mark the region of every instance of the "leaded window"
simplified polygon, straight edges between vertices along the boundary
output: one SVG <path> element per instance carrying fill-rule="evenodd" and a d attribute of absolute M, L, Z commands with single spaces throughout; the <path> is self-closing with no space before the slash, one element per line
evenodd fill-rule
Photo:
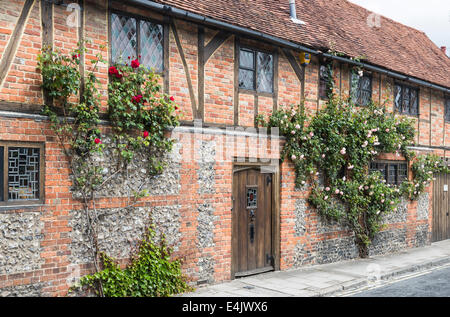
<path fill-rule="evenodd" d="M 132 58 L 136 58 L 140 56 L 139 61 L 146 67 L 151 68 L 157 72 L 162 72 L 163 68 L 163 29 L 162 25 L 146 20 L 134 17 L 113 13 L 111 13 L 111 63 L 127 62 Z"/>
<path fill-rule="evenodd" d="M 371 100 L 372 94 L 372 79 L 370 75 L 364 73 L 362 77 L 360 74 L 351 72 L 351 92 L 352 100 L 356 105 L 364 106 L 368 105 Z"/>
<path fill-rule="evenodd" d="M 394 97 L 395 110 L 401 114 L 414 115 L 418 115 L 419 105 L 419 93 L 418 89 L 408 86 L 400 84 L 395 84 Z"/>
<path fill-rule="evenodd" d="M 25 203 L 42 202 L 43 198 L 43 173 L 42 169 L 43 163 L 43 146 L 40 144 L 28 144 L 9 142 L 0 142 L 0 177 L 2 180 L 0 187 L 0 198 L 1 204 L 20 204 Z"/>
<path fill-rule="evenodd" d="M 273 84 L 274 68 L 273 55 L 268 53 L 267 53 L 245 48 L 239 50 L 239 88 L 260 92 L 273 93 Z"/>
<path fill-rule="evenodd" d="M 447 97 L 445 103 L 445 121 L 450 122 L 450 97 Z"/>
<path fill-rule="evenodd" d="M 255 186 L 251 186 L 247 187 L 247 208 L 257 208 L 257 187 Z"/>
<path fill-rule="evenodd" d="M 408 178 L 407 164 L 406 162 L 388 161 L 375 161 L 370 163 L 370 171 L 373 172 L 377 171 L 381 173 L 385 180 L 387 184 L 395 185 L 399 185 Z"/>
<path fill-rule="evenodd" d="M 330 82 L 332 79 L 331 64 L 321 64 L 319 70 L 319 95 L 320 99 L 328 99 L 329 94 L 332 92 L 332 86 Z"/>

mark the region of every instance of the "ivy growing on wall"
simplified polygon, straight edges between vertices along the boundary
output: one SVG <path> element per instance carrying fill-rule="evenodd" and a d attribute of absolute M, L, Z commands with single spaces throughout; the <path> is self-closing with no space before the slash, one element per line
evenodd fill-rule
<path fill-rule="evenodd" d="M 303 105 L 284 108 L 273 112 L 267 119 L 262 116 L 256 117 L 256 124 L 267 128 L 278 127 L 281 134 L 287 139 L 282 152 L 282 157 L 287 158 L 294 164 L 296 175 L 296 187 L 302 187 L 308 183 L 312 184 L 309 202 L 325 217 L 348 225 L 353 231 L 360 249 L 360 255 L 364 257 L 368 255 L 368 247 L 374 237 L 383 227 L 383 215 L 397 211 L 397 207 L 402 196 L 415 200 L 431 182 L 434 173 L 449 172 L 449 168 L 436 155 L 418 156 L 407 148 L 414 143 L 414 120 L 387 112 L 385 106 L 371 102 L 368 106 L 360 107 L 352 103 L 351 99 L 343 100 L 334 95 L 334 89 L 329 92 L 329 99 L 325 107 L 312 117 L 307 117 Z M 369 173 L 369 165 L 380 153 L 391 153 L 407 159 L 412 169 L 412 177 L 398 186 L 388 184 L 379 172 Z M 332 82 L 332 76 L 328 76 Z"/>
<path fill-rule="evenodd" d="M 139 58 L 129 56 L 129 60 L 109 67 L 108 102 L 108 112 L 101 113 L 103 97 L 98 88 L 102 84 L 97 76 L 99 65 L 108 65 L 100 52 L 89 62 L 84 77 L 80 71 L 80 56 L 86 52 L 80 42 L 79 48 L 66 55 L 49 47 L 44 47 L 38 57 L 38 67 L 43 79 L 43 88 L 54 102 L 44 106 L 43 113 L 48 116 L 69 164 L 73 186 L 72 191 L 82 201 L 88 226 L 95 271 L 94 275 L 82 279 L 82 284 L 97 288 L 97 293 L 101 296 L 119 295 L 128 296 L 165 296 L 189 289 L 180 270 L 180 261 L 170 261 L 170 249 L 163 244 L 158 245 L 151 241 L 154 232 L 150 229 L 142 242 L 139 253 L 131 266 L 123 270 L 107 255 L 100 252 L 98 240 L 99 225 L 95 202 L 96 194 L 114 178 L 126 173 L 127 166 L 138 154 L 145 157 L 148 164 L 147 172 L 149 176 L 161 173 L 164 167 L 163 155 L 172 149 L 173 141 L 167 136 L 167 132 L 180 123 L 174 98 L 162 93 L 157 74 L 139 64 Z M 105 166 L 96 158 L 101 157 L 106 150 L 111 154 L 115 170 L 109 171 L 109 177 L 104 172 Z M 133 193 L 132 199 L 127 208 L 137 203 L 138 199 L 146 195 L 145 191 Z M 103 138 L 106 125 L 110 126 L 112 131 L 107 142 Z M 121 294 L 118 288 L 124 286 L 124 277 L 127 284 L 126 292 Z M 155 266 L 144 270 L 143 266 L 151 264 Z M 105 116 L 105 122 L 101 122 L 100 115 Z"/>

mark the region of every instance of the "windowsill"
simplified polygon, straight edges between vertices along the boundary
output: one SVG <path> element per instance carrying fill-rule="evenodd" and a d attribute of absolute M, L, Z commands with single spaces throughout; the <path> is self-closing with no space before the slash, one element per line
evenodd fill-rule
<path fill-rule="evenodd" d="M 255 90 L 246 89 L 242 88 L 239 88 L 239 93 L 248 94 L 259 96 L 270 97 L 274 97 L 274 93 L 264 92 L 259 92 Z"/>
<path fill-rule="evenodd" d="M 403 113 L 398 111 L 394 111 L 394 113 L 399 115 L 411 117 L 418 118 L 420 118 L 420 113 L 416 114 Z"/>
<path fill-rule="evenodd" d="M 3 211 L 16 210 L 31 209 L 35 209 L 40 208 L 46 205 L 41 202 L 40 202 L 35 204 L 21 205 L 20 204 L 14 205 L 0 205 L 0 212 Z"/>

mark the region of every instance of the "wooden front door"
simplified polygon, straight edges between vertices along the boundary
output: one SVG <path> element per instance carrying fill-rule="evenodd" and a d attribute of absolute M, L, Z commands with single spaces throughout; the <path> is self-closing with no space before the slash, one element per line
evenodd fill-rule
<path fill-rule="evenodd" d="M 232 250 L 233 257 L 232 262 L 232 271 L 234 277 L 244 276 L 274 270 L 272 243 L 272 174 L 268 173 L 262 173 L 258 167 L 236 167 L 233 174 L 233 215 Z"/>
<path fill-rule="evenodd" d="M 433 183 L 433 221 L 432 238 L 432 242 L 450 239 L 450 193 L 449 195 L 450 187 L 450 174 L 443 173 L 435 175 L 436 179 Z"/>

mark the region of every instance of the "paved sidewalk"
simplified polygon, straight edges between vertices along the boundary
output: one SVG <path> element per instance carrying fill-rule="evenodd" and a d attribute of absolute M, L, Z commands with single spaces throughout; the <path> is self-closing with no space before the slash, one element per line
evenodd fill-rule
<path fill-rule="evenodd" d="M 195 292 L 182 294 L 183 297 L 283 297 L 298 296 L 302 297 L 321 296 L 332 296 L 338 293 L 365 287 L 381 280 L 387 280 L 415 272 L 422 271 L 450 263 L 450 240 L 445 240 L 420 248 L 410 249 L 399 253 L 382 256 L 377 256 L 367 259 L 359 259 L 329 264 L 317 265 L 299 269 L 286 271 L 278 271 L 236 279 L 229 282 L 198 288 Z"/>

